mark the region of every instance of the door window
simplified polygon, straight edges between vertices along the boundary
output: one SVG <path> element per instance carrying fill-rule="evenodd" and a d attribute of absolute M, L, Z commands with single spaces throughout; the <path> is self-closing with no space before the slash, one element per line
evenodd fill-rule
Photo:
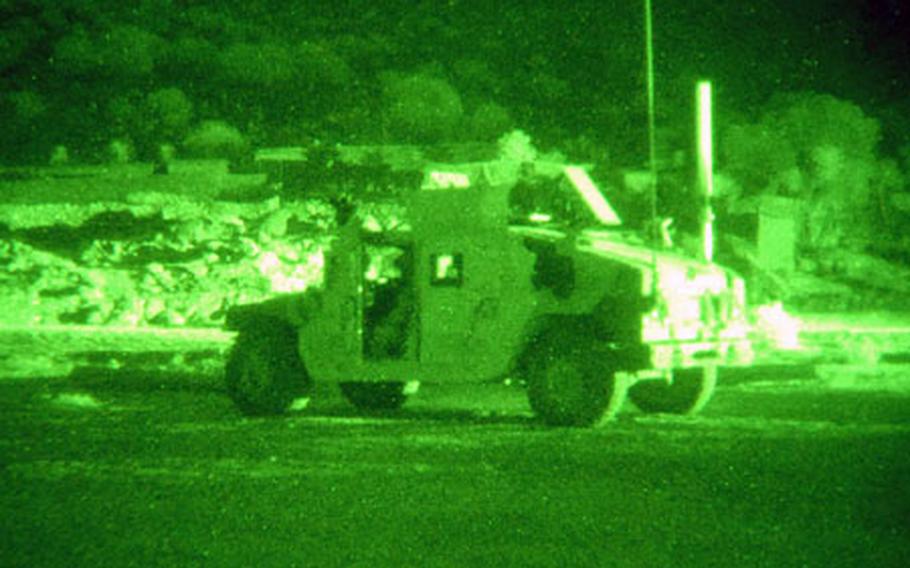
<path fill-rule="evenodd" d="M 450 253 L 446 254 L 433 254 L 430 258 L 430 284 L 433 286 L 440 286 L 461 287 L 463 283 L 463 255 L 459 253 Z"/>
<path fill-rule="evenodd" d="M 413 334 L 415 307 L 414 281 L 411 275 L 411 247 L 369 244 L 364 247 L 364 266 L 362 290 L 363 296 L 363 354 L 366 359 L 400 359 L 408 356 L 410 340 Z"/>

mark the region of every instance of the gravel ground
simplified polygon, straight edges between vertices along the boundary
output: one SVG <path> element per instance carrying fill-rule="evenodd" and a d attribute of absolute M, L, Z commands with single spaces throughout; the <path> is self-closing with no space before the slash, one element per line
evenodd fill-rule
<path fill-rule="evenodd" d="M 615 422 L 594 430 L 543 428 L 528 415 L 523 392 L 515 387 L 426 386 L 400 413 L 382 416 L 358 417 L 328 386 L 305 412 L 281 419 L 246 419 L 237 414 L 222 391 L 217 375 L 184 375 L 118 370 L 80 372 L 68 378 L 3 381 L 0 389 L 0 566 L 904 566 L 910 552 L 910 396 L 906 389 L 861 387 L 804 376 L 756 378 L 721 387 L 703 415 L 695 418 L 647 416 L 628 408 Z"/>

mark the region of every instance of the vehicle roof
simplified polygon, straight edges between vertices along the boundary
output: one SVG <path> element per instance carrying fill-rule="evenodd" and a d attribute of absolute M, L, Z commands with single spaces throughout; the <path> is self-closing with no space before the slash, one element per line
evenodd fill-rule
<path fill-rule="evenodd" d="M 541 178 L 550 180 L 565 179 L 574 191 L 573 197 L 585 206 L 592 216 L 592 221 L 604 226 L 618 227 L 623 222 L 588 172 L 589 166 L 578 164 L 567 164 L 559 162 L 519 162 L 508 160 L 491 161 L 451 164 L 430 164 L 425 169 L 420 191 L 458 190 L 471 190 L 475 188 L 513 186 L 523 179 Z"/>

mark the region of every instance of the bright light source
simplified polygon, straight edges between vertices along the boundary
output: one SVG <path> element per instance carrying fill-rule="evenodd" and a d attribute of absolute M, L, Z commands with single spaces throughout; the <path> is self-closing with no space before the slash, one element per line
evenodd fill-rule
<path fill-rule="evenodd" d="M 698 128 L 698 165 L 699 181 L 704 197 L 703 255 L 705 260 L 709 262 L 713 261 L 713 214 L 710 201 L 713 191 L 713 159 L 711 83 L 707 81 L 702 81 L 697 84 Z"/>
<path fill-rule="evenodd" d="M 700 174 L 704 176 L 703 180 L 707 197 L 713 195 L 713 155 L 712 132 L 712 116 L 711 83 L 707 81 L 698 82 L 698 123 Z"/>
<path fill-rule="evenodd" d="M 425 182 L 422 189 L 428 190 L 439 189 L 466 189 L 470 187 L 470 179 L 467 174 L 459 172 L 431 171 L 429 175 L 429 179 Z"/>
<path fill-rule="evenodd" d="M 455 269 L 455 258 L 451 255 L 441 255 L 437 257 L 436 268 L 436 274 L 435 278 L 438 280 L 444 280 L 450 277 L 451 271 Z"/>
<path fill-rule="evenodd" d="M 801 324 L 799 319 L 787 313 L 780 302 L 775 303 L 759 306 L 755 311 L 757 318 L 756 326 L 759 331 L 772 342 L 777 349 L 784 350 L 793 350 L 801 348 L 799 339 Z"/>

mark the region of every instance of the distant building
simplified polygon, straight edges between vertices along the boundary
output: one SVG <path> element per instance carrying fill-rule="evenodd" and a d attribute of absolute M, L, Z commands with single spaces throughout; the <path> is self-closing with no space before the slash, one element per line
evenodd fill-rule
<path fill-rule="evenodd" d="M 801 202 L 795 199 L 773 196 L 764 196 L 760 203 L 758 211 L 759 218 L 757 239 L 758 255 L 759 262 L 764 269 L 778 273 L 789 274 L 793 272 L 796 266 L 796 245 L 799 233 Z"/>

